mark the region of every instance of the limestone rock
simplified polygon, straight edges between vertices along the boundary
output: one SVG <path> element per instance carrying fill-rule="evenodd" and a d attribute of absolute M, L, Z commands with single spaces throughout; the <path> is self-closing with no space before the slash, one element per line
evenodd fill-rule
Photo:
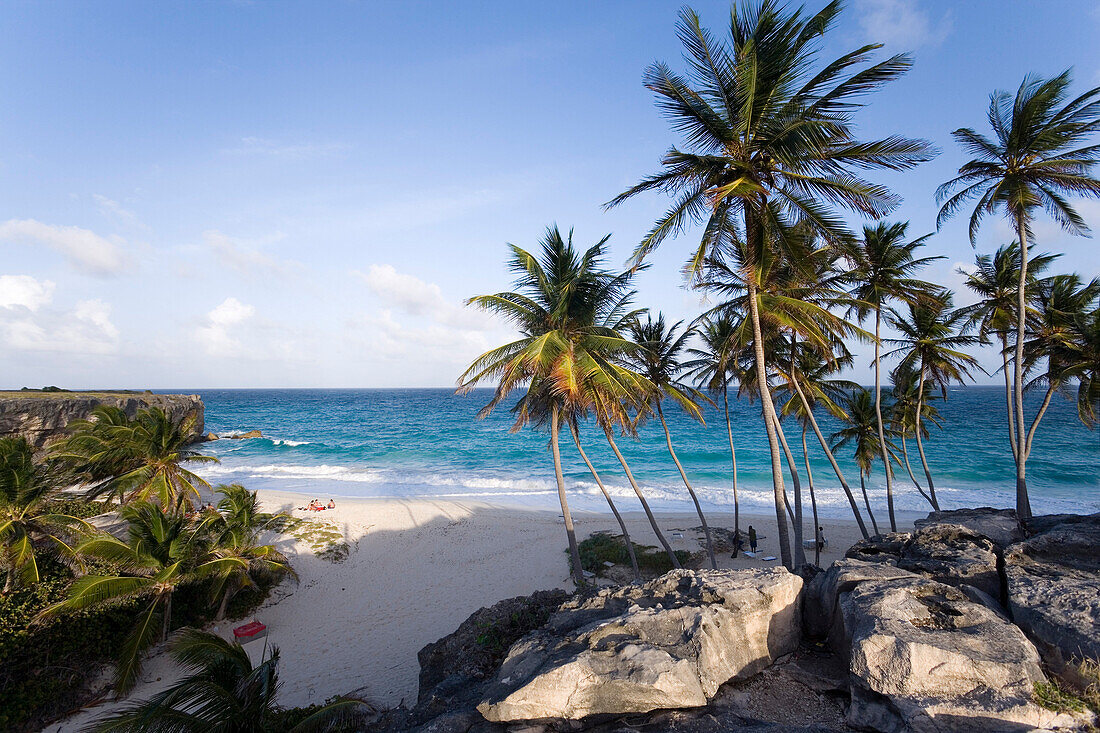
<path fill-rule="evenodd" d="M 1010 731 L 1067 726 L 1080 722 L 1069 716 L 1057 715 L 1030 702 L 1034 684 L 1045 680 L 1037 651 L 1020 630 L 989 609 L 968 600 L 961 590 L 911 575 L 909 581 L 865 582 L 843 595 L 839 605 L 839 632 L 850 659 L 851 702 L 846 719 L 855 727 L 899 733 L 903 731 Z"/>
<path fill-rule="evenodd" d="M 579 719 L 592 715 L 638 713 L 664 708 L 704 706 L 722 684 L 736 677 L 752 675 L 797 648 L 800 636 L 802 578 L 779 568 L 753 570 L 674 570 L 644 585 L 601 590 L 595 596 L 568 601 L 542 628 L 513 645 L 478 709 L 489 721 L 514 721 L 550 718 Z"/>
<path fill-rule="evenodd" d="M 989 539 L 997 548 L 1002 550 L 1012 544 L 1025 538 L 1014 509 L 997 509 L 989 507 L 977 508 L 935 512 L 930 513 L 926 518 L 915 520 L 914 527 L 917 531 L 940 524 L 960 525 Z"/>
<path fill-rule="evenodd" d="M 872 562 L 882 562 L 895 565 L 905 543 L 912 537 L 912 533 L 884 533 L 858 542 L 849 548 L 845 555 L 846 558 Z"/>
<path fill-rule="evenodd" d="M 861 584 L 869 581 L 884 582 L 913 579 L 913 574 L 888 564 L 851 559 L 836 560 L 826 572 L 816 577 L 808 586 L 805 593 L 803 618 L 805 631 L 808 636 L 818 638 L 828 635 L 833 625 L 837 607 L 841 594 L 849 592 Z"/>
<path fill-rule="evenodd" d="M 263 436 L 261 430 L 253 430 L 242 433 L 233 434 L 225 437 L 231 439 L 243 439 L 262 438 Z"/>
<path fill-rule="evenodd" d="M 997 567 L 997 557 L 993 542 L 985 536 L 962 525 L 948 524 L 935 524 L 919 531 L 904 545 L 897 563 L 898 567 L 953 586 L 970 585 L 979 589 L 993 598 L 1001 598 L 1001 582 Z"/>
<path fill-rule="evenodd" d="M 1049 522 L 1047 531 L 1028 540 L 1011 546 L 1005 554 L 1005 569 L 1008 603 L 1014 620 L 1036 644 L 1044 659 L 1053 670 L 1061 674 L 1072 659 L 1100 659 L 1100 514 L 1074 517 L 1060 523 Z"/>

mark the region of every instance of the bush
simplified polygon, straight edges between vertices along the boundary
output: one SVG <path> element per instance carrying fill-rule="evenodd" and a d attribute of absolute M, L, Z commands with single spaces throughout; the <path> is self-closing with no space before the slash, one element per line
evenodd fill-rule
<path fill-rule="evenodd" d="M 623 536 L 598 531 L 578 544 L 578 548 L 583 569 L 601 578 L 608 569 L 604 562 L 610 562 L 630 568 L 630 559 Z M 632 542 L 639 568 L 644 576 L 658 576 L 672 569 L 671 561 L 663 549 L 650 546 L 643 546 Z M 681 564 L 686 567 L 696 559 L 691 553 L 681 550 L 673 551 Z"/>

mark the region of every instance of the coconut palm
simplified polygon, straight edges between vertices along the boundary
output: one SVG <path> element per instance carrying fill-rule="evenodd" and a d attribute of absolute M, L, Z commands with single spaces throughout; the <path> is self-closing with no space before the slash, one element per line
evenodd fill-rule
<path fill-rule="evenodd" d="M 917 374 L 916 403 L 913 413 L 914 421 L 914 435 L 926 478 L 930 502 L 936 511 L 940 509 L 935 490 L 935 486 L 924 449 L 921 425 L 926 383 L 939 389 L 943 400 L 947 400 L 947 386 L 953 382 L 961 383 L 972 378 L 972 370 L 981 369 L 976 358 L 962 350 L 977 345 L 981 338 L 967 333 L 972 322 L 967 312 L 953 309 L 952 296 L 947 290 L 941 290 L 910 302 L 907 316 L 896 312 L 890 319 L 891 324 L 899 333 L 899 338 L 888 339 L 888 343 L 900 345 L 885 356 L 902 355 L 900 367 L 915 369 Z"/>
<path fill-rule="evenodd" d="M 874 390 L 875 412 L 879 427 L 879 445 L 885 470 L 887 505 L 891 531 L 897 532 L 893 495 L 892 471 L 886 456 L 886 445 L 881 402 L 881 326 L 884 316 L 888 316 L 892 303 L 915 303 L 934 287 L 913 277 L 915 272 L 940 257 L 916 257 L 915 253 L 931 234 L 906 242 L 908 222 L 892 223 L 880 222 L 873 226 L 865 226 L 862 239 L 845 250 L 852 266 L 850 275 L 854 284 L 852 295 L 855 303 L 852 309 L 862 321 L 874 315 Z"/>
<path fill-rule="evenodd" d="M 238 484 L 218 486 L 217 490 L 222 496 L 216 511 L 203 518 L 197 531 L 208 540 L 207 556 L 203 566 L 203 573 L 213 577 L 212 596 L 220 600 L 215 620 L 220 622 L 225 616 L 229 602 L 242 589 L 256 586 L 256 578 L 262 574 L 280 576 L 288 574 L 297 579 L 297 575 L 286 557 L 273 546 L 260 541 L 261 534 L 278 529 L 288 517 L 284 514 L 268 514 L 260 511 L 256 493 Z"/>
<path fill-rule="evenodd" d="M 893 430 L 883 430 L 880 434 L 880 427 L 874 407 L 874 398 L 872 392 L 863 387 L 852 390 L 841 405 L 844 415 L 841 422 L 846 426 L 833 433 L 830 439 L 832 450 L 837 450 L 849 445 L 853 445 L 855 461 L 860 471 L 860 482 L 866 508 L 876 535 L 879 534 L 879 529 L 870 505 L 865 479 L 871 476 L 874 463 L 882 454 L 879 435 L 885 435 L 887 455 L 894 459 Z"/>
<path fill-rule="evenodd" d="M 356 730 L 369 707 L 357 700 L 343 699 L 322 706 L 293 726 L 285 726 L 281 708 L 276 703 L 279 687 L 278 668 L 280 656 L 278 647 L 273 647 L 258 664 L 254 664 L 240 643 L 225 640 L 214 634 L 194 629 L 185 629 L 174 636 L 169 644 L 169 653 L 178 664 L 190 673 L 183 679 L 147 700 L 129 704 L 120 711 L 97 721 L 85 729 L 91 733 L 222 733 L 228 731 L 251 733 Z"/>
<path fill-rule="evenodd" d="M 89 490 L 89 497 L 117 497 L 121 502 L 142 501 L 155 501 L 168 508 L 190 506 L 198 500 L 200 487 L 210 489 L 209 483 L 184 467 L 185 463 L 217 463 L 217 459 L 191 449 L 193 417 L 175 421 L 159 407 L 142 408 L 131 421 L 119 408 L 100 406 L 93 411 L 92 417 L 86 420 L 75 421 L 72 434 L 56 447 L 52 455 L 90 477 L 103 478 Z"/>
<path fill-rule="evenodd" d="M 1017 454 L 1016 443 L 1012 372 L 1010 368 L 1010 353 L 1009 338 L 1016 325 L 1017 293 L 1020 276 L 1020 249 L 1018 241 L 1001 247 L 992 255 L 976 255 L 974 269 L 959 269 L 969 290 L 981 297 L 978 302 L 962 308 L 976 324 L 979 333 L 987 340 L 994 338 L 1001 349 L 1009 443 L 1015 460 Z M 1059 255 L 1041 254 L 1029 256 L 1025 301 L 1028 305 L 1028 318 L 1032 319 L 1035 314 L 1033 306 L 1039 277 Z"/>
<path fill-rule="evenodd" d="M 960 128 L 951 134 L 972 158 L 958 169 L 958 175 L 940 186 L 935 195 L 941 204 L 938 225 L 957 214 L 968 202 L 977 200 L 969 219 L 969 236 L 973 245 L 984 216 L 1001 212 L 1010 220 L 1020 246 L 1020 266 L 1017 293 L 1013 400 L 1017 515 L 1025 522 L 1032 517 L 1026 481 L 1026 431 L 1023 399 L 1029 236 L 1040 207 L 1066 231 L 1075 235 L 1089 235 L 1089 227 L 1067 198 L 1100 197 L 1100 182 L 1091 173 L 1100 157 L 1100 146 L 1093 143 L 1093 137 L 1100 128 L 1100 86 L 1069 100 L 1071 74 L 1069 70 L 1051 79 L 1026 75 L 1014 96 L 1005 90 L 992 93 L 987 117 L 994 134 L 992 139 L 971 128 Z"/>
<path fill-rule="evenodd" d="M 900 439 L 904 464 L 910 478 L 918 492 L 935 509 L 932 497 L 927 493 L 914 474 L 907 449 L 907 438 L 917 430 L 916 412 L 919 404 L 921 411 L 920 428 L 923 440 L 930 437 L 929 424 L 942 428 L 943 423 L 933 402 L 935 398 L 931 384 L 926 381 L 918 400 L 918 386 L 919 382 L 917 370 L 908 365 L 898 365 L 891 372 L 893 408 L 891 412 L 890 424 Z"/>
<path fill-rule="evenodd" d="M 521 338 L 480 355 L 460 377 L 458 391 L 467 392 L 479 383 L 493 378 L 498 384 L 491 400 L 478 414 L 485 417 L 515 390 L 526 384 L 525 394 L 513 409 L 516 419 L 512 430 L 519 430 L 537 417 L 536 424 L 548 424 L 556 481 L 568 539 L 574 581 L 579 586 L 585 584 L 560 460 L 559 431 L 565 416 L 562 410 L 565 398 L 578 402 L 597 376 L 603 390 L 625 392 L 621 379 L 631 378 L 610 364 L 611 359 L 635 347 L 616 330 L 629 314 L 631 272 L 617 275 L 603 269 L 602 262 L 607 236 L 581 254 L 572 245 L 572 231 L 565 239 L 555 225 L 546 231 L 539 257 L 511 244 L 511 269 L 518 274 L 515 291 L 474 297 L 466 302 L 508 320 L 519 329 Z"/>
<path fill-rule="evenodd" d="M 69 563 L 80 563 L 71 546 L 76 531 L 90 528 L 83 520 L 53 511 L 53 503 L 60 498 L 63 479 L 54 464 L 35 461 L 33 447 L 21 436 L 0 438 L 0 567 L 6 576 L 3 593 L 8 594 L 20 584 L 38 583 L 41 578 L 39 556 L 45 554 Z"/>
<path fill-rule="evenodd" d="M 740 536 L 737 457 L 730 414 L 728 393 L 730 383 L 736 380 L 739 373 L 738 356 L 735 352 L 735 326 L 732 317 L 724 314 L 711 317 L 704 317 L 696 330 L 702 343 L 702 348 L 690 348 L 687 353 L 695 358 L 685 363 L 685 367 L 696 380 L 697 387 L 722 395 L 724 416 L 731 455 L 732 473 L 732 488 L 734 504 L 734 536 Z"/>
<path fill-rule="evenodd" d="M 1077 400 L 1078 416 L 1082 423 L 1090 429 L 1095 429 L 1100 411 L 1100 305 L 1077 317 L 1075 327 L 1077 335 L 1077 350 L 1066 366 L 1066 374 L 1078 380 Z"/>
<path fill-rule="evenodd" d="M 611 207 L 645 191 L 661 190 L 676 198 L 634 251 L 637 263 L 669 237 L 694 224 L 704 224 L 702 237 L 687 266 L 689 274 L 699 274 L 706 258 L 733 236 L 745 241 L 748 255 L 739 265 L 746 270 L 750 322 L 758 372 L 767 373 L 757 296 L 758 279 L 752 274 L 765 251 L 783 240 L 764 233 L 803 219 L 830 241 L 841 242 L 851 237 L 832 207 L 840 206 L 877 219 L 892 210 L 899 201 L 890 191 L 859 176 L 859 171 L 870 169 L 904 170 L 932 157 L 929 144 L 896 136 L 865 142 L 855 136 L 853 114 L 863 103 L 863 97 L 907 71 L 910 59 L 901 54 L 875 64 L 865 64 L 878 45 L 866 45 L 825 64 L 817 58 L 842 6 L 835 0 L 813 16 L 764 0 L 755 4 L 731 7 L 728 38 L 719 39 L 703 28 L 694 10 L 681 10 L 678 32 L 686 52 L 688 69 L 682 75 L 657 62 L 646 71 L 645 84 L 657 97 L 657 105 L 683 139 L 683 149 L 672 147 L 662 159 L 663 168 L 610 201 Z M 791 567 L 790 542 L 784 514 L 785 500 L 776 415 L 766 379 L 758 382 L 770 452 L 780 551 L 784 565 Z"/>

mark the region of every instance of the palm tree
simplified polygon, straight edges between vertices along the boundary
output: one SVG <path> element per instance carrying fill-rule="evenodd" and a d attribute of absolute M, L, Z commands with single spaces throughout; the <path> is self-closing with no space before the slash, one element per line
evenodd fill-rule
<path fill-rule="evenodd" d="M 23 436 L 0 437 L 0 567 L 7 573 L 2 593 L 8 594 L 21 583 L 27 584 L 40 582 L 39 554 L 45 552 L 66 562 L 80 563 L 69 543 L 74 535 L 74 528 L 90 528 L 83 520 L 53 511 L 52 503 L 59 499 L 63 480 L 53 464 L 35 462 L 33 449 Z"/>
<path fill-rule="evenodd" d="M 1093 167 L 1100 158 L 1100 147 L 1091 143 L 1092 136 L 1100 129 L 1100 86 L 1068 101 L 1071 75 L 1069 69 L 1051 80 L 1026 75 L 1014 96 L 1006 91 L 995 91 L 990 98 L 988 118 L 994 134 L 994 140 L 970 128 L 960 128 L 951 134 L 973 158 L 960 167 L 957 176 L 941 185 L 935 195 L 941 204 L 938 226 L 954 215 L 969 201 L 977 200 L 969 220 L 969 234 L 972 245 L 985 215 L 1001 212 L 1010 220 L 1020 246 L 1020 268 L 1017 292 L 1013 404 L 1015 436 L 1017 515 L 1024 522 L 1032 517 L 1026 481 L 1026 444 L 1024 406 L 1024 352 L 1026 321 L 1026 289 L 1028 281 L 1028 239 L 1039 207 L 1045 210 L 1065 231 L 1077 235 L 1089 235 L 1088 226 L 1066 197 L 1100 197 L 1100 181 L 1091 176 Z"/>
<path fill-rule="evenodd" d="M 852 296 L 856 302 L 852 308 L 862 322 L 873 314 L 875 325 L 874 337 L 875 413 L 878 421 L 879 441 L 885 472 L 888 512 L 891 530 L 897 532 L 893 495 L 892 471 L 887 458 L 881 401 L 881 325 L 884 315 L 888 315 L 891 302 L 916 303 L 933 286 L 912 277 L 915 272 L 932 261 L 943 257 L 915 257 L 914 253 L 932 235 L 926 235 L 910 242 L 905 241 L 908 222 L 892 223 L 880 222 L 874 226 L 865 226 L 862 240 L 846 250 L 852 265 L 851 277 L 854 283 Z"/>
<path fill-rule="evenodd" d="M 541 258 L 511 244 L 511 269 L 518 274 L 515 291 L 474 297 L 466 302 L 505 318 L 518 328 L 521 338 L 480 355 L 460 377 L 458 390 L 465 393 L 484 380 L 495 379 L 498 385 L 490 402 L 478 414 L 484 418 L 516 389 L 526 384 L 525 394 L 512 411 L 517 416 L 512 430 L 519 430 L 536 417 L 536 425 L 548 423 L 555 476 L 568 539 L 573 578 L 578 587 L 585 583 L 572 519 L 566 495 L 559 448 L 559 431 L 565 416 L 562 409 L 566 397 L 577 403 L 597 375 L 604 390 L 625 392 L 622 380 L 630 378 L 610 364 L 611 359 L 635 347 L 618 332 L 624 320 L 632 316 L 628 311 L 633 292 L 628 290 L 631 273 L 614 275 L 601 267 L 607 236 L 581 255 L 573 248 L 571 231 L 565 239 L 555 225 L 549 228 L 541 244 Z"/>
<path fill-rule="evenodd" d="M 667 449 L 677 468 L 699 516 L 706 540 L 707 552 L 713 569 L 718 569 L 710 530 L 698 498 L 674 449 L 669 428 L 663 411 L 662 400 L 667 395 L 693 419 L 704 422 L 700 402 L 710 402 L 700 391 L 682 381 L 681 376 L 686 368 L 680 357 L 694 332 L 689 328 L 677 335 L 681 322 L 666 327 L 663 314 L 659 314 L 655 321 L 650 315 L 645 322 L 635 321 L 630 330 L 631 339 L 642 348 L 631 354 L 630 361 L 635 370 L 648 380 L 653 388 L 642 396 L 641 404 L 649 411 L 655 411 L 664 431 Z"/>
<path fill-rule="evenodd" d="M 883 186 L 866 181 L 857 172 L 868 169 L 904 170 L 932 157 L 929 144 L 896 136 L 868 142 L 856 138 L 852 113 L 863 105 L 863 96 L 904 73 L 910 65 L 908 56 L 898 55 L 876 64 L 863 65 L 878 45 L 866 45 L 824 65 L 816 59 L 840 11 L 840 0 L 834 0 L 813 16 L 804 15 L 802 9 L 790 11 L 771 0 L 731 7 L 728 39 L 719 40 L 703 28 L 694 10 L 681 10 L 678 32 L 686 52 L 688 70 L 680 75 L 663 63 L 654 64 L 645 73 L 645 86 L 657 95 L 657 105 L 683 137 L 684 151 L 674 146 L 664 155 L 662 172 L 649 176 L 608 203 L 611 207 L 645 191 L 660 190 L 677 197 L 672 206 L 655 224 L 635 250 L 635 263 L 640 262 L 666 238 L 680 233 L 691 224 L 704 224 L 703 236 L 686 268 L 690 276 L 698 275 L 706 258 L 734 237 L 746 242 L 746 255 L 738 265 L 745 270 L 754 352 L 758 373 L 767 374 L 757 295 L 758 279 L 754 273 L 766 251 L 784 241 L 765 232 L 802 220 L 832 242 L 844 242 L 851 236 L 831 207 L 838 205 L 871 217 L 885 216 L 899 200 Z M 784 566 L 792 567 L 776 415 L 766 378 L 758 381 L 770 453 L 780 550 Z"/>
<path fill-rule="evenodd" d="M 962 308 L 974 322 L 983 338 L 995 337 L 1000 347 L 1005 388 L 1005 399 L 1009 440 L 1015 461 L 1017 456 L 1012 376 L 1009 361 L 1009 334 L 1015 330 L 1018 288 L 1021 269 L 1020 249 L 1018 241 L 1001 247 L 992 255 L 976 255 L 974 269 L 968 270 L 958 269 L 966 280 L 966 287 L 981 297 L 978 302 Z M 1034 317 L 1034 309 L 1030 305 L 1035 301 L 1038 278 L 1059 255 L 1042 253 L 1029 257 L 1025 300 L 1029 319 Z"/>
<path fill-rule="evenodd" d="M 916 431 L 917 423 L 916 411 L 919 403 L 921 410 L 920 430 L 923 438 L 930 437 L 929 423 L 942 428 L 942 421 L 936 408 L 932 403 L 935 397 L 930 384 L 926 382 L 918 400 L 918 378 L 916 369 L 910 366 L 898 365 L 891 372 L 893 408 L 890 423 L 893 429 L 900 438 L 901 442 L 903 461 L 909 476 L 918 492 L 936 510 L 936 505 L 915 476 L 910 462 L 907 447 L 907 438 Z"/>
<path fill-rule="evenodd" d="M 936 511 L 940 510 L 931 473 L 923 446 L 921 425 L 926 382 L 940 390 L 942 400 L 947 400 L 947 386 L 953 382 L 961 383 L 972 378 L 970 370 L 981 369 L 976 358 L 961 349 L 979 344 L 980 338 L 967 333 L 971 322 L 967 312 L 953 309 L 951 292 L 942 290 L 927 297 L 915 300 L 909 304 L 908 317 L 895 313 L 890 321 L 901 337 L 887 341 L 900 347 L 885 355 L 903 354 L 900 365 L 917 371 L 916 402 L 914 413 L 914 434 L 927 482 L 930 502 Z"/>
<path fill-rule="evenodd" d="M 293 732 L 351 730 L 366 706 L 358 700 L 343 699 L 324 705 L 293 726 L 288 728 L 276 700 L 279 688 L 278 669 L 280 658 L 278 647 L 272 647 L 258 665 L 253 664 L 247 653 L 239 643 L 225 640 L 214 634 L 194 629 L 184 629 L 173 637 L 169 645 L 169 652 L 175 661 L 190 672 L 185 678 L 149 699 L 128 705 L 119 712 L 95 722 L 86 729 L 90 733 L 221 733 L 227 731 L 254 733 L 282 730 Z"/>
<path fill-rule="evenodd" d="M 91 418 L 74 422 L 74 432 L 54 449 L 53 456 L 89 476 L 103 478 L 88 492 L 91 498 L 106 495 L 119 498 L 122 503 L 134 501 L 156 501 L 165 507 L 189 506 L 199 498 L 199 487 L 210 489 L 210 484 L 182 466 L 186 463 L 217 463 L 217 458 L 203 455 L 190 448 L 193 417 L 178 421 L 172 419 L 159 407 L 142 408 L 131 421 L 118 407 L 100 406 L 94 410 Z"/>
<path fill-rule="evenodd" d="M 1097 424 L 1097 418 L 1100 413 L 1100 305 L 1090 311 L 1077 317 L 1075 325 L 1077 346 L 1076 353 L 1066 366 L 1066 375 L 1078 379 L 1077 405 L 1079 418 L 1084 425 L 1093 430 Z"/>
<path fill-rule="evenodd" d="M 171 626 L 173 594 L 183 585 L 202 577 L 215 567 L 206 565 L 208 559 L 204 545 L 187 519 L 182 514 L 166 513 L 162 507 L 148 502 L 135 501 L 119 509 L 121 516 L 128 524 L 127 537 L 123 541 L 109 535 L 96 536 L 81 543 L 74 551 L 80 556 L 105 561 L 120 569 L 116 575 L 90 574 L 77 578 L 69 588 L 69 597 L 45 609 L 39 616 L 40 621 L 65 611 L 79 610 L 121 599 L 141 599 L 147 603 L 120 649 L 115 685 L 119 695 L 131 689 L 141 668 L 141 653 L 158 639 L 166 642 Z"/>
<path fill-rule="evenodd" d="M 735 349 L 735 326 L 731 317 L 722 315 L 711 318 L 705 317 L 697 329 L 703 348 L 690 348 L 687 353 L 695 358 L 685 364 L 685 368 L 694 376 L 698 387 L 714 393 L 720 392 L 723 400 L 723 410 L 731 455 L 732 473 L 732 487 L 734 503 L 734 537 L 740 536 L 737 458 L 730 415 L 728 393 L 730 383 L 736 379 L 739 371 Z"/>
<path fill-rule="evenodd" d="M 880 533 L 870 505 L 864 480 L 871 475 L 874 462 L 882 453 L 879 435 L 885 435 L 887 454 L 892 457 L 894 447 L 892 441 L 893 431 L 881 431 L 874 407 L 874 399 L 872 393 L 865 388 L 860 387 L 852 391 L 846 398 L 842 406 L 845 416 L 842 421 L 846 426 L 831 435 L 832 450 L 837 450 L 848 445 L 853 445 L 855 454 L 855 460 L 860 470 L 861 487 L 867 511 L 870 517 L 876 536 Z"/>
<path fill-rule="evenodd" d="M 277 530 L 288 517 L 284 514 L 268 514 L 260 511 L 256 492 L 251 492 L 239 484 L 218 486 L 217 490 L 222 496 L 216 513 L 211 513 L 200 522 L 198 533 L 209 539 L 208 557 L 204 565 L 204 574 L 214 576 L 213 596 L 220 599 L 215 621 L 224 619 L 230 600 L 243 588 L 256 586 L 255 578 L 261 574 L 280 576 L 288 574 L 297 579 L 297 575 L 286 557 L 273 546 L 259 542 L 262 532 Z"/>

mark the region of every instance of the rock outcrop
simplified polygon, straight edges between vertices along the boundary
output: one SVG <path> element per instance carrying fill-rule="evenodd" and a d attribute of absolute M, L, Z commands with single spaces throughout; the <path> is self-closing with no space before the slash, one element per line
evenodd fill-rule
<path fill-rule="evenodd" d="M 202 440 L 204 425 L 204 405 L 199 395 L 164 395 L 151 393 L 83 392 L 0 392 L 0 436 L 23 435 L 38 450 L 67 434 L 68 427 L 72 421 L 87 418 L 97 406 L 106 404 L 119 407 L 132 417 L 140 409 L 151 406 L 161 407 L 173 419 L 190 421 L 190 432 L 194 440 Z"/>
<path fill-rule="evenodd" d="M 959 525 L 987 538 L 998 548 L 1002 550 L 1014 543 L 1024 539 L 1024 533 L 1020 526 L 1015 510 L 1009 509 L 996 509 L 989 507 L 932 512 L 926 518 L 916 520 L 913 525 L 916 531 L 942 524 Z"/>
<path fill-rule="evenodd" d="M 970 585 L 995 598 L 1001 598 L 1001 580 L 997 569 L 998 561 L 993 542 L 987 537 L 962 525 L 950 524 L 935 524 L 918 531 L 904 544 L 896 566 L 952 586 Z"/>
<path fill-rule="evenodd" d="M 895 565 L 905 543 L 911 539 L 913 533 L 888 533 L 876 535 L 869 539 L 859 541 L 848 549 L 845 554 L 845 558 L 875 562 L 882 562 Z"/>
<path fill-rule="evenodd" d="M 1039 523 L 1045 531 L 1025 541 L 1013 545 L 1006 551 L 1004 561 L 1008 604 L 1013 619 L 1037 645 L 1046 663 L 1057 673 L 1065 673 L 1071 660 L 1100 659 L 1100 513 L 1088 516 L 1072 516 L 1060 521 Z"/>
<path fill-rule="evenodd" d="M 545 719 L 580 719 L 588 716 L 639 713 L 665 708 L 687 708 L 705 705 L 723 683 L 735 678 L 755 674 L 796 649 L 800 639 L 801 615 L 800 602 L 801 578 L 782 569 L 728 571 L 675 570 L 643 585 L 601 590 L 597 595 L 568 602 L 542 628 L 514 644 L 477 709 L 489 721 L 515 721 Z"/>

